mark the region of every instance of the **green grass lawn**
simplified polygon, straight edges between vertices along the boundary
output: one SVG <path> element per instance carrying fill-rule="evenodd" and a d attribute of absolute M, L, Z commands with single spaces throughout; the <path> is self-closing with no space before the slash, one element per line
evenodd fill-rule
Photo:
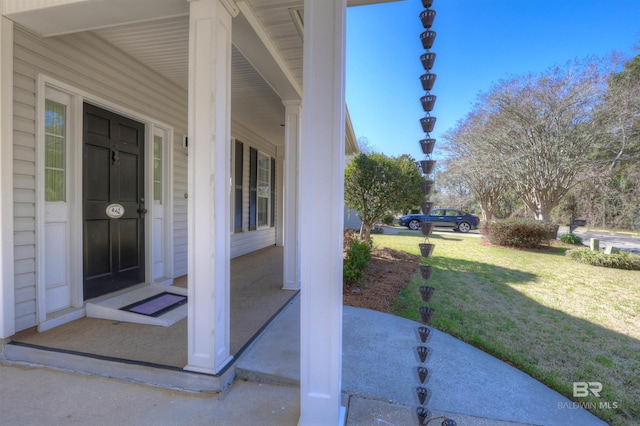
<path fill-rule="evenodd" d="M 423 263 L 434 267 L 433 277 L 426 283 L 418 272 L 394 302 L 395 314 L 419 321 L 419 307 L 425 305 L 419 294 L 419 285 L 429 285 L 437 289 L 428 305 L 435 309 L 431 325 L 512 364 L 571 399 L 584 403 L 616 402 L 618 409 L 597 408 L 591 412 L 613 425 L 640 424 L 640 271 L 629 271 L 595 267 L 574 262 L 563 255 L 567 248 L 554 246 L 548 250 L 528 251 L 488 246 L 483 240 L 454 233 L 443 233 L 429 237 L 436 246 L 430 259 L 421 258 Z M 425 240 L 422 235 L 373 235 L 374 245 L 419 254 L 418 244 Z M 604 386 L 599 398 L 573 398 L 573 382 L 601 382 Z"/>

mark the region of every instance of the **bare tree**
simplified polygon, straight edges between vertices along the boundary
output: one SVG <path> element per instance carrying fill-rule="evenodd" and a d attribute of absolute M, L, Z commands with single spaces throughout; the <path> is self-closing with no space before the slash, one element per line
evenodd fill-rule
<path fill-rule="evenodd" d="M 436 191 L 429 196 L 429 201 L 433 202 L 435 206 L 455 208 L 465 211 L 470 211 L 476 205 L 475 201 L 475 197 L 472 191 L 469 187 L 464 177 L 460 175 L 450 160 L 444 162 L 444 167 L 439 167 L 435 175 Z"/>
<path fill-rule="evenodd" d="M 624 64 L 623 70 L 618 66 L 620 62 L 617 56 L 613 56 L 613 66 L 608 77 L 608 86 L 604 97 L 604 101 L 597 110 L 595 116 L 595 121 L 599 129 L 603 130 L 604 134 L 597 145 L 596 157 L 606 163 L 610 172 L 621 163 L 636 162 L 640 161 L 640 55 Z"/>
<path fill-rule="evenodd" d="M 591 118 L 595 107 L 601 99 L 602 77 L 596 65 L 572 62 L 563 67 L 555 67 L 538 77 L 531 75 L 516 77 L 499 82 L 491 91 L 482 97 L 482 107 L 488 117 L 486 125 L 492 129 L 484 135 L 494 157 L 496 171 L 505 175 L 526 206 L 532 211 L 537 219 L 548 221 L 552 210 L 575 183 L 577 174 L 589 165 L 588 154 L 596 139 Z"/>
<path fill-rule="evenodd" d="M 640 188 L 638 177 L 640 173 L 640 56 L 623 63 L 617 55 L 612 55 L 606 77 L 608 85 L 602 102 L 595 111 L 593 121 L 599 138 L 593 146 L 589 157 L 592 161 L 592 166 L 584 171 L 581 178 L 582 182 L 575 192 L 578 207 L 582 213 L 591 223 L 607 227 L 631 228 L 640 226 L 640 213 L 637 208 L 640 201 Z"/>
<path fill-rule="evenodd" d="M 461 177 L 473 194 L 480 205 L 483 221 L 492 220 L 501 199 L 508 190 L 508 180 L 501 172 L 496 169 L 492 157 L 490 146 L 486 144 L 487 134 L 492 129 L 487 124 L 487 116 L 478 105 L 475 110 L 458 123 L 456 127 L 447 133 L 443 138 L 447 141 L 446 150 L 452 155 L 447 162 L 447 167 L 451 175 L 456 175 Z"/>

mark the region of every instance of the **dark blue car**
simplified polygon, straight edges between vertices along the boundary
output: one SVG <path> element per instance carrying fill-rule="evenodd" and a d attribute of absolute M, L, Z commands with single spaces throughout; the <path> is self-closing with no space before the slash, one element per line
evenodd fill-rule
<path fill-rule="evenodd" d="M 477 229 L 480 221 L 479 217 L 456 209 L 440 208 L 431 209 L 431 213 L 427 216 L 423 214 L 411 214 L 400 217 L 399 222 L 400 226 L 406 226 L 410 229 L 415 230 L 420 229 L 420 222 L 432 222 L 437 227 L 447 227 L 465 233 L 473 229 Z"/>

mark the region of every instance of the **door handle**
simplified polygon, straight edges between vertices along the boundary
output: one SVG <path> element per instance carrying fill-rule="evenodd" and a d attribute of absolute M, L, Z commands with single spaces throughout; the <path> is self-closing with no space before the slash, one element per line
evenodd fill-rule
<path fill-rule="evenodd" d="M 145 200 L 142 196 L 139 201 L 139 207 L 137 211 L 138 214 L 142 216 L 147 213 L 147 209 L 143 206 L 145 206 Z"/>

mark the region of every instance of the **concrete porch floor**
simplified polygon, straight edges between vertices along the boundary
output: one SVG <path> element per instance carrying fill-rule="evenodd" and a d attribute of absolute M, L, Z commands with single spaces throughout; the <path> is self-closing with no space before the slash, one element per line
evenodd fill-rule
<path fill-rule="evenodd" d="M 87 357 L 97 360 L 105 360 L 178 371 L 187 365 L 187 318 L 169 327 L 163 327 L 84 317 L 41 333 L 34 328 L 20 332 L 11 337 L 12 346 L 21 344 L 20 349 L 10 347 L 9 351 L 25 352 L 29 349 L 47 350 L 56 354 L 41 354 L 52 361 L 63 358 L 63 354 L 76 357 Z M 269 247 L 231 260 L 230 350 L 236 358 L 259 332 L 297 292 L 283 289 L 283 247 Z M 174 279 L 174 286 L 187 287 L 187 275 Z M 87 369 L 100 368 L 94 360 Z M 38 363 L 36 358 L 29 358 L 29 362 Z M 80 360 L 68 362 L 75 365 Z M 64 364 L 53 367 L 65 368 Z"/>
<path fill-rule="evenodd" d="M 100 425 L 252 425 L 296 425 L 300 414 L 299 377 L 299 296 L 295 296 L 242 355 L 236 365 L 237 379 L 224 394 L 178 392 L 98 377 L 17 365 L 0 365 L 0 409 L 5 424 L 62 425 L 70 423 Z M 432 328 L 426 346 L 432 350 L 424 364 L 430 371 L 425 386 L 431 394 L 426 404 L 432 418 L 442 417 L 431 424 L 439 425 L 445 416 L 464 426 L 571 425 L 598 426 L 606 424 L 559 394 L 517 369 L 471 346 Z M 415 390 L 419 383 L 415 369 L 420 363 L 414 350 L 419 342 L 416 331 L 421 324 L 395 316 L 364 309 L 344 307 L 343 345 L 342 402 L 347 409 L 346 426 L 419 424 L 415 413 L 419 404 Z"/>

